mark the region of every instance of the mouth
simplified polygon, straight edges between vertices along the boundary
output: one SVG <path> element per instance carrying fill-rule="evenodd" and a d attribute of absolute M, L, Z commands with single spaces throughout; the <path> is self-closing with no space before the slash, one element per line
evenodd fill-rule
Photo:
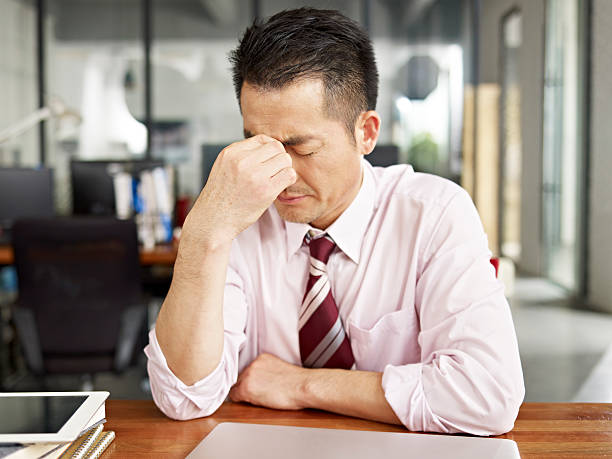
<path fill-rule="evenodd" d="M 307 197 L 307 195 L 289 195 L 284 192 L 283 191 L 277 198 L 281 203 L 288 204 L 293 204 L 297 203 L 301 201 Z"/>

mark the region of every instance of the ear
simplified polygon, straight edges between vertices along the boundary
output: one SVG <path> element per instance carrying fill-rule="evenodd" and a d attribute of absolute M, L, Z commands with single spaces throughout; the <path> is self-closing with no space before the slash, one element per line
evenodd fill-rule
<path fill-rule="evenodd" d="M 376 111 L 370 110 L 361 113 L 357 121 L 355 129 L 355 139 L 357 144 L 358 150 L 360 154 L 367 155 L 373 151 L 380 133 L 380 129 L 381 121 L 380 117 Z"/>

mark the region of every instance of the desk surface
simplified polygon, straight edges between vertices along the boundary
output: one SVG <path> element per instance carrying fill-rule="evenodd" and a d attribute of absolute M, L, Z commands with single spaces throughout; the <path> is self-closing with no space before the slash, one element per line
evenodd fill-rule
<path fill-rule="evenodd" d="M 142 266 L 159 265 L 173 265 L 175 261 L 177 253 L 176 246 L 170 245 L 162 245 L 146 250 L 140 247 L 140 262 Z M 9 246 L 2 245 L 0 248 L 0 266 L 13 264 L 14 260 L 14 256 L 12 248 Z"/>
<path fill-rule="evenodd" d="M 112 400 L 107 402 L 107 423 L 105 429 L 116 431 L 116 438 L 102 458 L 118 457 L 142 458 L 146 457 L 183 458 L 220 422 L 247 422 L 265 424 L 402 432 L 409 434 L 403 427 L 378 423 L 311 410 L 293 412 L 271 410 L 242 404 L 226 403 L 211 417 L 184 422 L 171 420 L 158 411 L 152 401 L 132 401 Z M 612 457 L 612 404 L 536 403 L 524 403 L 513 430 L 499 438 L 508 438 L 517 441 L 522 458 L 599 457 Z"/>

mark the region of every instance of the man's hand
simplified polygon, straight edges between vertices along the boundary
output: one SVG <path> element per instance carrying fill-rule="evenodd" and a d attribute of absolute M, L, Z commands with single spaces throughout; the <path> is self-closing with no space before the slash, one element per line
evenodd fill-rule
<path fill-rule="evenodd" d="M 297 410 L 305 407 L 301 401 L 308 370 L 288 363 L 270 354 L 261 354 L 240 374 L 236 383 L 229 393 L 231 399 L 236 402 L 247 402 L 252 404 L 276 409 Z"/>
<path fill-rule="evenodd" d="M 376 372 L 334 369 L 309 369 L 290 364 L 270 354 L 261 354 L 240 374 L 236 383 L 229 393 L 231 399 L 236 402 L 246 402 L 256 405 L 277 409 L 294 410 L 306 408 L 320 409 L 342 414 L 396 424 L 401 423 L 385 399 L 381 383 L 382 374 Z"/>
<path fill-rule="evenodd" d="M 214 164 L 206 184 L 188 216 L 185 226 L 186 233 L 199 241 L 230 242 L 241 232 L 258 219 L 284 189 L 295 183 L 297 176 L 292 166 L 291 156 L 286 152 L 281 142 L 264 135 L 259 135 L 234 143 L 222 150 Z"/>

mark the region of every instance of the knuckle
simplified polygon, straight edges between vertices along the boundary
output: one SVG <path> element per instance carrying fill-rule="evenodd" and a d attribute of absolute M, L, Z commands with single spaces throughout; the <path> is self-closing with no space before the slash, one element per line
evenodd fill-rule
<path fill-rule="evenodd" d="M 231 160 L 233 156 L 233 154 L 236 148 L 235 143 L 227 146 L 222 149 L 219 153 L 217 157 L 217 160 L 221 160 L 223 161 L 227 160 Z"/>
<path fill-rule="evenodd" d="M 278 140 L 277 139 L 273 139 L 272 144 L 278 151 L 282 152 L 286 152 L 284 145 Z"/>
<path fill-rule="evenodd" d="M 244 400 L 244 395 L 242 391 L 242 387 L 238 387 L 234 387 L 229 394 L 232 400 L 237 402 L 238 401 Z"/>
<path fill-rule="evenodd" d="M 218 157 L 221 158 L 225 157 L 226 156 L 230 153 L 232 149 L 232 145 L 228 145 L 219 152 Z"/>
<path fill-rule="evenodd" d="M 240 387 L 240 390 L 242 394 L 248 394 L 252 392 L 253 388 L 253 384 L 250 378 L 246 378 L 242 383 Z"/>
<path fill-rule="evenodd" d="M 252 182 L 252 186 L 254 190 L 255 193 L 259 196 L 267 196 L 269 193 L 269 185 L 265 182 L 254 180 Z"/>
<path fill-rule="evenodd" d="M 238 172 L 242 174 L 250 172 L 251 167 L 247 158 L 245 157 L 240 157 L 242 158 L 237 158 L 235 162 L 237 172 Z"/>

